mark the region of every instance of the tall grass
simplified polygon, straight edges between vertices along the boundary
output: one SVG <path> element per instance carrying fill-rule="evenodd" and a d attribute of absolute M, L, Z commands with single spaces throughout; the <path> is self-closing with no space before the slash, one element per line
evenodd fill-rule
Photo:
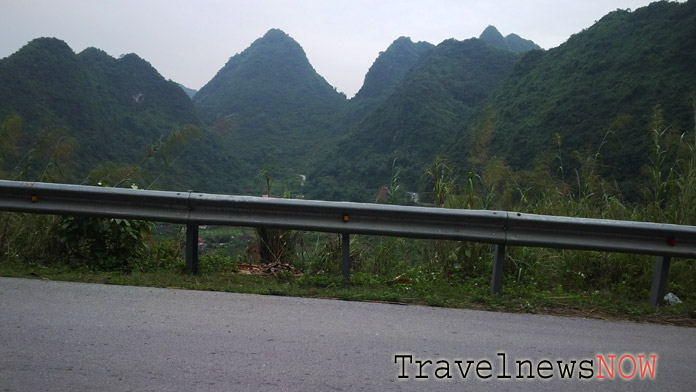
<path fill-rule="evenodd" d="M 612 132 L 611 128 L 593 154 L 587 155 L 578 152 L 562 155 L 562 139 L 556 135 L 549 143 L 551 153 L 539 157 L 529 170 L 511 170 L 500 157 L 489 157 L 485 150 L 491 132 L 492 122 L 476 138 L 476 156 L 471 168 L 455 168 L 444 158 L 438 157 L 424 175 L 430 194 L 423 197 L 439 208 L 510 210 L 538 214 L 694 225 L 696 220 L 696 122 L 691 132 L 682 132 L 667 124 L 659 108 L 655 108 L 645 134 L 651 144 L 651 152 L 642 171 L 643 192 L 639 200 L 626 201 L 618 182 L 602 175 L 602 150 Z M 534 291 L 560 293 L 609 293 L 629 298 L 647 298 L 652 277 L 653 257 L 624 254 L 517 247 L 508 247 L 506 256 L 504 274 L 504 290 L 509 293 Z M 353 273 L 378 281 L 403 283 L 425 281 L 438 285 L 455 285 L 461 282 L 484 282 L 491 278 L 492 245 L 451 241 L 437 241 L 352 235 L 350 255 Z M 340 274 L 341 244 L 340 236 L 333 234 L 307 234 L 262 228 L 257 234 L 261 251 L 267 251 L 260 260 L 293 264 L 307 276 L 328 277 L 331 282 Z M 0 217 L 0 261 L 48 262 L 54 255 L 55 233 L 50 230 L 60 222 L 60 217 L 2 213 Z M 169 239 L 149 243 L 136 260 L 130 262 L 127 267 L 133 271 L 180 267 L 181 241 Z M 676 259 L 672 262 L 668 289 L 686 301 L 696 299 L 696 267 L 694 260 Z M 250 260 L 242 255 L 225 260 L 218 254 L 211 256 L 204 273 L 220 268 L 231 269 L 232 264 Z M 398 168 L 393 163 L 387 201 L 393 203 L 400 188 Z M 259 176 L 270 195 L 273 170 L 266 165 Z M 570 160 L 577 169 L 568 170 Z M 5 149 L 4 155 L 11 154 L 13 149 Z"/>
<path fill-rule="evenodd" d="M 694 131 L 681 133 L 666 123 L 660 108 L 656 106 L 647 127 L 646 137 L 651 143 L 651 154 L 642 170 L 643 195 L 640 200 L 626 201 L 618 183 L 611 178 L 601 176 L 602 152 L 614 130 L 609 129 L 593 154 L 586 156 L 578 152 L 562 156 L 562 138 L 557 134 L 550 142 L 556 152 L 540 156 L 530 170 L 513 171 L 499 158 L 490 158 L 480 150 L 485 147 L 486 138 L 476 135 L 477 151 L 474 170 L 455 170 L 445 158 L 437 157 L 425 175 L 430 192 L 429 198 L 437 208 L 490 209 L 510 210 L 537 214 L 693 225 L 696 219 L 696 125 Z M 631 298 L 647 298 L 652 278 L 654 257 L 627 254 L 517 247 L 509 247 L 506 255 L 504 275 L 506 286 L 526 290 L 584 293 L 607 292 Z M 371 273 L 386 279 L 423 274 L 435 277 L 445 283 L 460 280 L 488 278 L 491 272 L 492 250 L 490 245 L 447 241 L 426 241 L 386 238 L 381 239 L 357 237 L 351 245 L 360 249 L 350 254 L 354 258 L 353 271 Z M 668 288 L 684 300 L 696 298 L 696 267 L 694 260 L 674 259 Z M 573 160 L 577 169 L 567 170 L 563 160 Z M 334 252 L 334 264 L 340 260 L 340 254 Z"/>

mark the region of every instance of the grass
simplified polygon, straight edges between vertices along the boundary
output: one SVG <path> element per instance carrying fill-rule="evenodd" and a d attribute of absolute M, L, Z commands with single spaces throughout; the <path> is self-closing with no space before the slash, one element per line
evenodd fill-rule
<path fill-rule="evenodd" d="M 522 313 L 554 315 L 668 324 L 690 327 L 696 327 L 696 305 L 691 300 L 675 306 L 651 307 L 645 297 L 631 300 L 605 292 L 596 291 L 591 293 L 569 293 L 562 290 L 536 290 L 527 285 L 505 282 L 502 295 L 490 296 L 488 282 L 483 277 L 458 281 L 437 279 L 399 283 L 364 273 L 355 273 L 350 284 L 344 285 L 339 275 L 320 275 L 296 277 L 292 275 L 245 275 L 230 271 L 210 272 L 194 276 L 183 273 L 179 267 L 148 272 L 135 272 L 129 273 L 96 271 L 85 268 L 71 268 L 61 265 L 47 265 L 12 262 L 2 262 L 0 266 L 0 276 L 64 281 L 211 291 L 319 298 L 358 301 L 373 301 L 391 303 Z"/>

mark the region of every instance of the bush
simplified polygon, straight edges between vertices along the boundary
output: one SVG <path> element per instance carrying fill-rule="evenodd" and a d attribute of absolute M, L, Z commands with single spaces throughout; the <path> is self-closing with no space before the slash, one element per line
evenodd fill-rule
<path fill-rule="evenodd" d="M 145 239 L 151 235 L 152 223 L 144 221 L 113 218 L 102 218 L 71 216 L 66 216 L 58 220 L 52 229 L 53 246 L 57 253 L 63 257 L 68 264 L 80 264 L 97 270 L 131 272 L 133 261 L 144 257 L 147 246 Z"/>
<path fill-rule="evenodd" d="M 227 272 L 236 272 L 238 262 L 232 258 L 219 252 L 215 252 L 199 257 L 199 269 L 200 273 Z"/>

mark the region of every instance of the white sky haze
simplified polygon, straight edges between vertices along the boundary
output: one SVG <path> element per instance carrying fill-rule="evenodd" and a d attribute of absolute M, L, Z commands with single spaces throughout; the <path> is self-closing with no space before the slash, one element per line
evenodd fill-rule
<path fill-rule="evenodd" d="M 465 39 L 478 36 L 488 25 L 495 25 L 503 35 L 515 33 L 526 39 L 530 39 L 546 49 L 560 45 L 571 35 L 589 27 L 607 13 L 618 8 L 637 8 L 650 4 L 649 0 L 403 0 L 269 0 L 263 1 L 215 0 L 0 0 L 0 59 L 10 55 L 34 38 L 55 37 L 63 40 L 77 53 L 88 47 L 97 47 L 116 57 L 122 54 L 135 53 L 150 62 L 164 77 L 198 90 L 212 78 L 231 56 L 242 51 L 271 28 L 278 28 L 286 32 L 302 46 L 314 68 L 333 86 L 351 98 L 362 85 L 365 74 L 380 52 L 399 36 L 408 36 L 414 41 L 426 41 L 436 44 L 448 38 Z"/>

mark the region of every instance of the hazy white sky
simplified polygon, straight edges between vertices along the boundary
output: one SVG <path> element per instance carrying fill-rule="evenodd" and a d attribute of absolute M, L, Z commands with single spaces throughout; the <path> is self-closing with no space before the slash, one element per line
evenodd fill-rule
<path fill-rule="evenodd" d="M 76 53 L 90 46 L 102 49 L 113 56 L 134 52 L 151 63 L 164 77 L 198 90 L 209 81 L 231 56 L 242 51 L 271 28 L 280 28 L 300 43 L 315 69 L 332 85 L 350 97 L 361 87 L 365 74 L 380 52 L 399 36 L 408 36 L 415 41 L 426 41 L 436 44 L 448 38 L 465 39 L 478 36 L 487 25 L 495 25 L 503 35 L 515 33 L 547 49 L 561 44 L 572 34 L 590 26 L 607 13 L 618 8 L 637 8 L 650 4 L 649 0 L 344 0 L 4 0 L 0 0 L 0 59 L 10 55 L 36 37 L 54 37 L 65 40 Z"/>

